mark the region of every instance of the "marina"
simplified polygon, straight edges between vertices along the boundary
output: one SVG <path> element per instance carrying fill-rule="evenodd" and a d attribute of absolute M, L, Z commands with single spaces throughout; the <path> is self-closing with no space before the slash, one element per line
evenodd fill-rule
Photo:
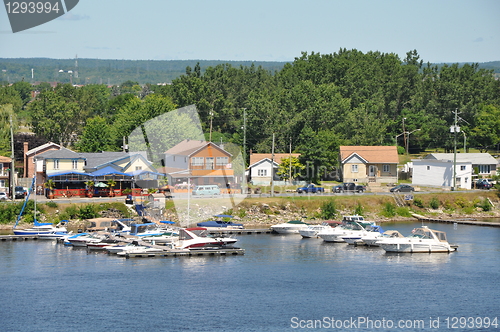
<path fill-rule="evenodd" d="M 149 330 L 188 331 L 292 331 L 297 320 L 321 320 L 325 317 L 346 320 L 367 317 L 374 320 L 424 321 L 423 328 L 405 329 L 412 331 L 430 331 L 430 317 L 489 317 L 493 320 L 498 314 L 500 247 L 500 228 L 430 223 L 430 228 L 445 232 L 451 242 L 459 244 L 460 250 L 449 253 L 387 253 L 380 247 L 354 246 L 344 243 L 328 243 L 317 237 L 304 238 L 299 234 L 247 234 L 237 237 L 241 251 L 196 250 L 132 255 L 109 254 L 104 250 L 91 250 L 63 245 L 61 241 L 31 238 L 0 241 L 2 293 L 9 301 L 0 302 L 0 316 L 3 331 L 43 331 L 78 330 L 97 331 L 126 331 Z M 422 222 L 383 223 L 385 229 L 396 229 L 406 236 Z M 20 321 L 16 316 L 18 308 L 35 313 Z M 439 331 L 457 331 L 446 326 L 442 319 Z M 376 305 L 366 301 L 367 294 L 378 301 Z M 42 312 L 57 312 L 41 320 Z M 379 329 L 357 327 L 364 331 L 375 331 Z M 117 315 L 117 308 L 126 315 Z M 210 302 L 201 303 L 202 298 Z"/>

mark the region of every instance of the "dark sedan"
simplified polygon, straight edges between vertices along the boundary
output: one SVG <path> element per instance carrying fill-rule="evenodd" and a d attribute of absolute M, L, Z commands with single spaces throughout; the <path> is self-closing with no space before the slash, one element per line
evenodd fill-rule
<path fill-rule="evenodd" d="M 413 187 L 409 185 L 404 184 L 400 184 L 390 189 L 390 192 L 414 192 L 414 187 Z"/>

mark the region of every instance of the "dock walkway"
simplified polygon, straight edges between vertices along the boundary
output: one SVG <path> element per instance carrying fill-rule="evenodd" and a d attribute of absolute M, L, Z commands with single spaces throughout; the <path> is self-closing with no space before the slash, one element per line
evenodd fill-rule
<path fill-rule="evenodd" d="M 454 223 L 468 225 L 485 226 L 496 227 L 500 227 L 500 223 L 496 222 L 480 221 L 473 219 L 448 219 L 450 220 L 445 219 L 431 218 L 417 214 L 413 213 L 412 216 L 421 221 L 445 223 Z"/>

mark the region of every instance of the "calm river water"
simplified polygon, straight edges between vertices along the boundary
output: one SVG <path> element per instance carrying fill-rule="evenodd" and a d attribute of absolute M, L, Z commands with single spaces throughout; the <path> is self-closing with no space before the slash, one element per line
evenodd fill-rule
<path fill-rule="evenodd" d="M 0 331 L 260 331 L 334 330 L 357 331 L 500 331 L 500 228 L 441 224 L 429 224 L 431 228 L 446 231 L 450 242 L 460 245 L 458 251 L 450 254 L 386 254 L 382 249 L 323 243 L 322 239 L 302 239 L 297 235 L 240 235 L 238 245 L 247 250 L 244 256 L 218 257 L 143 258 L 127 259 L 102 253 L 90 253 L 52 242 L 37 241 L 15 242 L 0 242 Z M 396 229 L 407 236 L 419 223 L 383 224 L 384 229 Z"/>

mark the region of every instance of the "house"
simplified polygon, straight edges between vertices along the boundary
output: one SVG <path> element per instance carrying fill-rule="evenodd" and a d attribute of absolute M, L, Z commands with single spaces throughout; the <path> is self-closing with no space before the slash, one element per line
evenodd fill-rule
<path fill-rule="evenodd" d="M 6 193 L 10 192 L 9 188 L 11 183 L 10 178 L 11 174 L 10 169 L 12 165 L 12 159 L 8 157 L 0 156 L 0 192 L 4 192 Z"/>
<path fill-rule="evenodd" d="M 455 184 L 453 180 L 453 166 L 455 162 L 455 155 L 452 153 L 432 153 L 421 159 L 412 160 L 413 166 L 413 176 L 412 183 L 416 185 L 422 185 L 446 187 L 454 187 L 458 188 L 471 189 L 475 177 L 484 178 L 488 178 L 496 174 L 497 166 L 497 160 L 487 153 L 456 153 Z"/>
<path fill-rule="evenodd" d="M 192 140 L 186 139 L 166 151 L 164 160 L 165 166 L 164 170 L 169 180 L 169 184 L 175 186 L 186 185 L 188 182 L 193 185 L 215 184 L 222 188 L 230 187 L 234 185 L 239 186 L 242 180 L 235 176 L 232 163 L 232 154 L 226 151 L 221 147 L 211 142 L 200 140 Z"/>
<path fill-rule="evenodd" d="M 35 168 L 39 169 L 40 173 L 43 169 L 43 167 L 37 167 L 35 164 L 35 160 L 36 156 L 49 151 L 53 151 L 60 150 L 61 146 L 53 142 L 49 142 L 40 146 L 30 149 L 27 142 L 24 142 L 24 178 L 32 179 L 35 173 Z"/>
<path fill-rule="evenodd" d="M 340 163 L 344 182 L 381 183 L 394 183 L 398 181 L 398 172 L 397 168 L 399 160 L 396 146 L 340 146 Z"/>
<path fill-rule="evenodd" d="M 250 152 L 250 164 L 248 168 L 247 179 L 255 185 L 269 185 L 271 182 L 271 173 L 274 177 L 273 180 L 280 180 L 276 175 L 279 164 L 281 164 L 283 159 L 287 159 L 291 156 L 297 158 L 301 155 L 297 153 L 275 153 L 274 156 L 272 154 L 256 153 Z"/>

